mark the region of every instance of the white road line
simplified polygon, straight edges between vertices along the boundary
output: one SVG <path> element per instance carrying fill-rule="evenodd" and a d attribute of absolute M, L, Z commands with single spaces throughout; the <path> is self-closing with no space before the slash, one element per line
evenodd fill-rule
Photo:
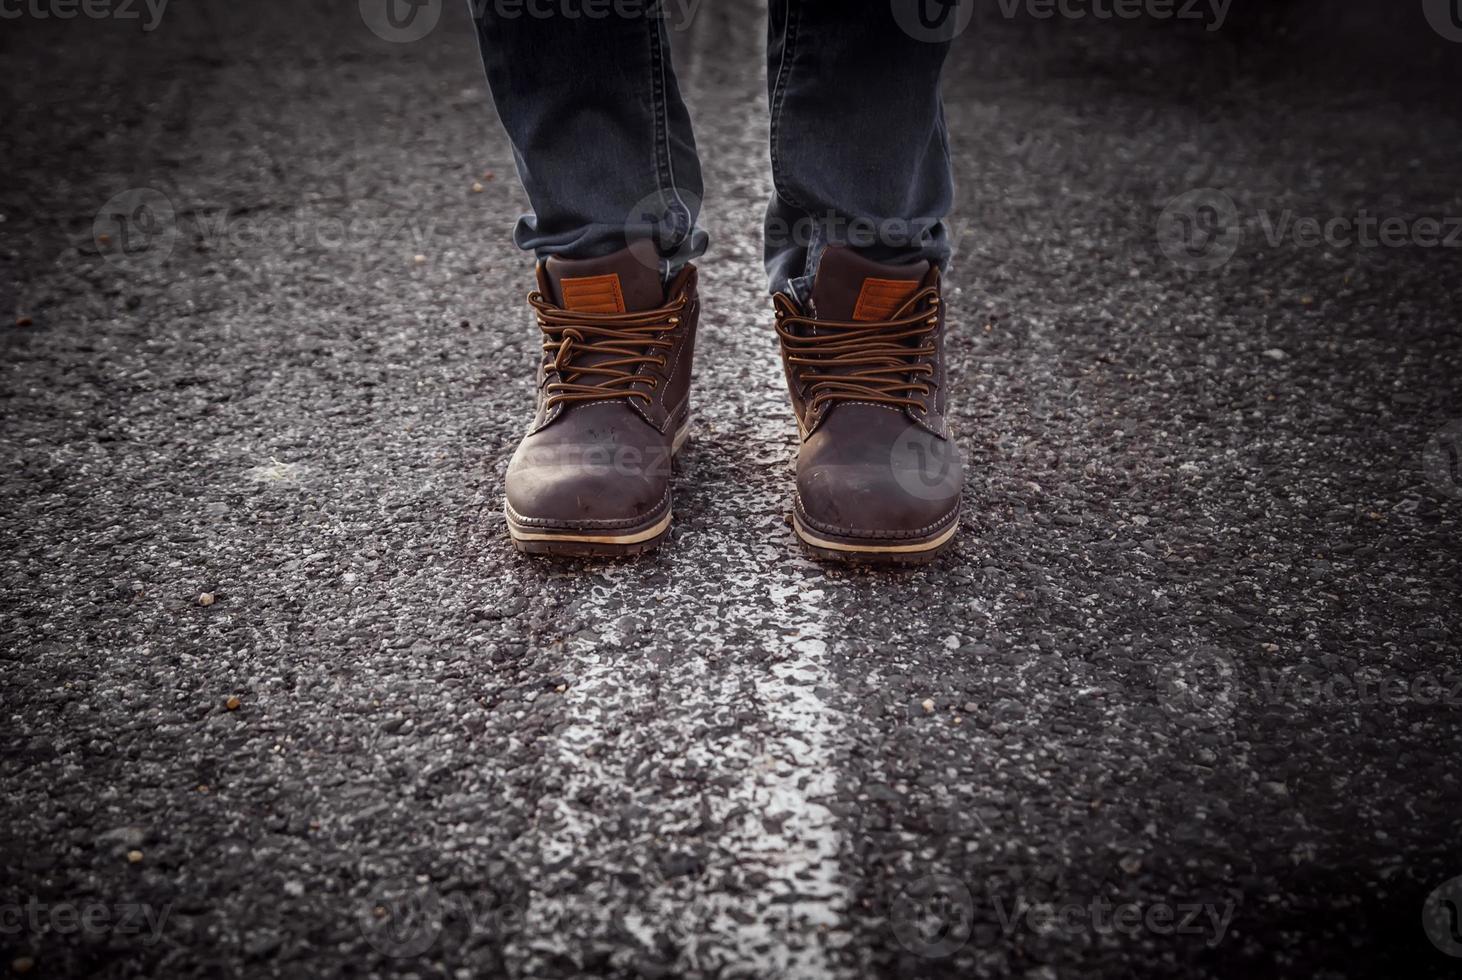
<path fill-rule="evenodd" d="M 640 566 L 607 566 L 596 573 L 602 579 L 578 605 L 601 635 L 571 639 L 565 658 L 568 683 L 559 717 L 571 720 L 554 738 L 541 768 L 562 787 L 542 799 L 534 828 L 523 842 L 530 865 L 550 868 L 549 881 L 533 896 L 522 936 L 508 950 L 516 973 L 531 973 L 552 955 L 576 956 L 576 946 L 597 937 L 611 945 L 628 933 L 648 952 L 670 936 L 677 972 L 780 978 L 837 977 L 829 951 L 849 940 L 844 921 L 851 902 L 840 859 L 843 844 L 829 804 L 837 789 L 836 752 L 844 737 L 841 715 L 817 693 L 829 685 L 829 620 L 815 566 L 802 557 L 787 522 L 794 432 L 767 333 L 742 320 L 759 314 L 740 296 L 743 313 L 712 327 L 705 352 L 717 360 L 697 389 L 698 434 L 677 489 L 677 515 L 711 526 L 668 544 L 669 587 L 646 588 Z M 626 616 L 664 626 L 662 637 L 691 642 L 666 654 L 631 650 L 609 625 Z M 697 839 L 709 844 L 692 874 L 666 873 L 663 859 Z M 619 813 L 641 807 L 655 833 L 623 834 Z M 559 863 L 600 871 L 564 889 L 552 871 Z M 695 477 L 734 472 L 734 479 L 696 481 Z M 748 470 L 744 446 L 761 450 Z"/>
<path fill-rule="evenodd" d="M 842 845 L 835 816 L 827 806 L 837 791 L 836 747 L 844 740 L 840 714 L 816 692 L 831 685 L 828 665 L 829 617 L 814 566 L 803 558 L 785 515 L 789 508 L 796 433 L 770 331 L 766 301 L 748 302 L 743 296 L 753 284 L 737 278 L 718 289 L 715 275 L 706 276 L 708 292 L 732 312 L 719 338 L 752 381 L 723 365 L 710 377 L 712 410 L 704 415 L 724 432 L 735 433 L 726 451 L 754 445 L 763 451 L 748 482 L 715 487 L 715 506 L 764 516 L 765 542 L 758 548 L 756 528 L 736 543 L 727 565 L 748 571 L 725 618 L 731 623 L 755 624 L 756 646 L 775 653 L 765 665 L 737 666 L 731 673 L 760 708 L 767 736 L 745 746 L 752 760 L 739 783 L 728 788 L 724 801 L 733 811 L 744 808 L 750 815 L 730 841 L 731 857 L 739 870 L 755 869 L 766 881 L 755 890 L 715 894 L 709 941 L 689 951 L 710 969 L 723 948 L 748 976 L 802 978 L 835 976 L 827 951 L 848 938 L 841 928 L 851 900 L 840 864 Z M 694 747 L 709 764 L 710 746 Z M 769 899 L 778 915 L 766 916 Z M 733 229 L 735 222 L 722 220 L 716 224 Z"/>
<path fill-rule="evenodd" d="M 814 691 L 827 682 L 826 645 L 821 624 L 803 624 L 796 639 L 783 643 L 778 659 L 761 672 L 737 671 L 754 689 L 773 739 L 754 746 L 744 779 L 726 792 L 725 803 L 735 810 L 744 808 L 749 815 L 730 842 L 736 866 L 756 869 L 766 880 L 757 894 L 716 894 L 709 899 L 714 912 L 704 958 L 696 946 L 691 947 L 692 960 L 706 959 L 697 966 L 714 969 L 721 947 L 733 953 L 734 963 L 754 976 L 823 977 L 832 975 L 825 944 L 847 938 L 838 932 L 849 902 L 840 867 L 841 842 L 834 815 L 826 805 L 837 790 L 833 751 L 841 736 L 836 716 Z M 805 614 L 821 592 L 798 590 L 799 607 Z M 773 601 L 782 609 L 790 588 L 773 588 Z M 769 898 L 779 911 L 773 919 L 765 915 Z M 708 754 L 708 747 L 696 746 L 693 753 Z"/>

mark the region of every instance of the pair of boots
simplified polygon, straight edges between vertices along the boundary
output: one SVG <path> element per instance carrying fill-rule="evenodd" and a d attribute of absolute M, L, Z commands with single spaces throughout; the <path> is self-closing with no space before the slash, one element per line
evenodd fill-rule
<path fill-rule="evenodd" d="M 928 263 L 888 265 L 871 261 L 848 249 L 830 246 L 822 256 L 806 308 L 784 293 L 773 297 L 777 334 L 800 439 L 793 514 L 796 535 L 815 557 L 835 560 L 910 563 L 929 561 L 949 545 L 958 529 L 962 468 L 945 416 L 947 391 L 943 357 L 944 316 L 939 271 Z M 656 268 L 626 250 L 601 258 L 578 260 L 550 258 L 538 264 L 537 289 L 528 296 L 543 336 L 536 417 L 507 469 L 505 514 L 513 542 L 523 552 L 557 555 L 629 555 L 651 550 L 665 538 L 671 524 L 671 462 L 689 434 L 691 361 L 700 311 L 696 268 L 688 264 L 665 286 Z"/>

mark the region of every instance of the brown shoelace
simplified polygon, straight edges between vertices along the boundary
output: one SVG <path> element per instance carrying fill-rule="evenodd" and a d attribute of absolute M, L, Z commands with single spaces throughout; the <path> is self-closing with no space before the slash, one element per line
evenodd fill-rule
<path fill-rule="evenodd" d="M 658 387 L 659 380 L 643 371 L 648 366 L 665 367 L 667 359 L 659 351 L 671 349 L 674 343 L 661 335 L 675 329 L 688 300 L 685 294 L 666 306 L 651 310 L 622 313 L 591 313 L 571 311 L 553 305 L 541 292 L 533 291 L 528 297 L 544 335 L 543 348 L 546 372 L 558 372 L 560 380 L 547 384 L 547 407 L 552 407 L 560 403 L 638 397 L 648 403 L 654 400 L 649 393 L 631 386 L 647 382 L 652 390 Z M 607 380 L 587 384 L 586 376 L 603 376 Z"/>
<path fill-rule="evenodd" d="M 775 298 L 777 329 L 784 354 L 798 382 L 806 387 L 809 410 L 816 412 L 825 402 L 864 401 L 923 410 L 925 404 L 913 395 L 927 395 L 934 385 L 934 367 L 918 360 L 936 354 L 933 336 L 938 326 L 938 287 L 926 286 L 909 298 L 890 319 L 879 321 L 842 321 L 815 319 L 801 314 L 791 299 L 779 294 Z"/>

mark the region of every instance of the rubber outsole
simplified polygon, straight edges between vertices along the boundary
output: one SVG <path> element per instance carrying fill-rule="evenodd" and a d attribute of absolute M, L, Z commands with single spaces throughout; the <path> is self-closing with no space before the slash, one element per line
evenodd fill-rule
<path fill-rule="evenodd" d="M 642 528 L 612 535 L 599 535 L 570 532 L 563 533 L 525 528 L 508 519 L 509 532 L 515 547 L 524 554 L 559 555 L 570 557 L 604 557 L 637 555 L 654 549 L 662 542 L 670 528 L 672 513 L 668 507 L 664 515 Z"/>
<path fill-rule="evenodd" d="M 794 530 L 804 550 L 819 560 L 861 564 L 894 565 L 921 565 L 934 561 L 952 546 L 959 528 L 959 513 L 955 514 L 947 526 L 927 537 L 884 544 L 872 544 L 865 540 L 831 536 L 807 529 L 794 509 L 793 522 Z"/>

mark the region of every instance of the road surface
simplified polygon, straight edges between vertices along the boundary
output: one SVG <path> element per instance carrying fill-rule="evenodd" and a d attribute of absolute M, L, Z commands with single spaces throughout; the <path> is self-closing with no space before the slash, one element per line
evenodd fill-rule
<path fill-rule="evenodd" d="M 1462 47 L 1430 35 L 1378 68 L 1349 60 L 1366 26 L 1235 13 L 1225 28 L 977 17 L 950 58 L 946 103 L 958 169 L 957 260 L 949 281 L 954 422 L 970 471 L 960 543 L 936 565 L 904 572 L 839 571 L 801 557 L 789 525 L 794 443 L 760 269 L 759 221 L 768 189 L 761 13 L 750 3 L 705 4 L 674 38 L 709 184 L 694 436 L 677 480 L 673 539 L 646 561 L 556 564 L 513 553 L 501 517 L 502 472 L 530 413 L 536 339 L 523 298 L 531 277 L 506 235 L 524 203 L 459 4 L 419 41 L 378 38 L 350 2 L 170 6 L 151 32 L 132 20 L 27 18 L 7 42 L 4 295 L 0 499 L 3 967 L 40 976 L 1170 977 L 1443 975 L 1459 966 L 1440 915 L 1462 894 L 1458 832 L 1459 564 L 1462 266 L 1456 89 L 1441 72 Z"/>

